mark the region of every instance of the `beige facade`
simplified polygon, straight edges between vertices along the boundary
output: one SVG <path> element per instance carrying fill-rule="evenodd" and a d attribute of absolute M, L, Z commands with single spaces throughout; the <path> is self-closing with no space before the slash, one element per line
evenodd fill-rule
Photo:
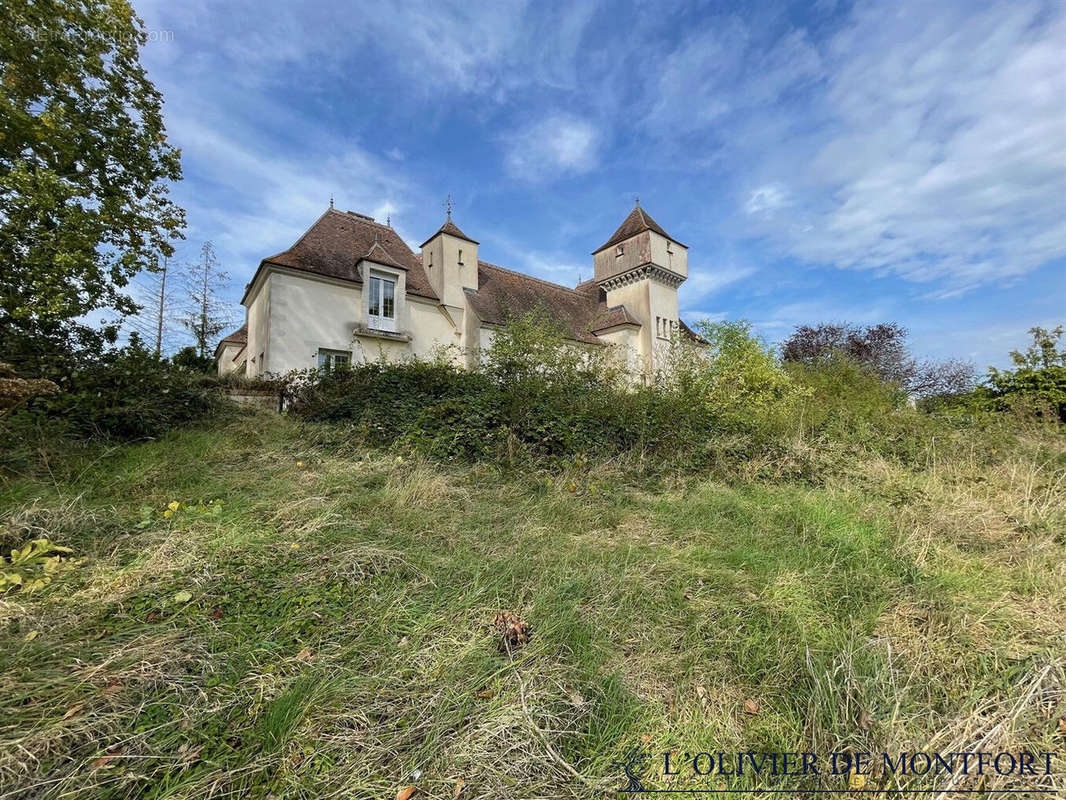
<path fill-rule="evenodd" d="M 363 215 L 329 209 L 290 249 L 264 260 L 245 291 L 246 326 L 220 342 L 216 355 L 220 374 L 241 370 L 252 378 L 365 360 L 427 358 L 443 354 L 461 364 L 473 365 L 509 316 L 542 308 L 557 318 L 582 345 L 613 348 L 636 374 L 651 375 L 657 366 L 657 351 L 679 335 L 691 334 L 679 319 L 677 291 L 688 274 L 687 248 L 671 239 L 638 205 L 604 246 L 593 253 L 594 278 L 572 289 L 552 284 L 479 260 L 479 243 L 465 235 L 450 219 L 422 245 L 417 256 L 391 228 Z"/>

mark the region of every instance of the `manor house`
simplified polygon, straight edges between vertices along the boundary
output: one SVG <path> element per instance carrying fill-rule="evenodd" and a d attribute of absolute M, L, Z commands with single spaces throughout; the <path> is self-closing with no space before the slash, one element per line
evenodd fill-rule
<path fill-rule="evenodd" d="M 363 214 L 333 209 L 332 205 L 290 248 L 262 260 L 241 301 L 246 310 L 246 324 L 220 341 L 216 350 L 219 374 L 238 372 L 254 377 L 316 367 L 329 368 L 356 360 L 430 355 L 443 345 L 469 366 L 508 318 L 541 309 L 561 325 L 569 339 L 587 346 L 615 346 L 635 370 L 649 376 L 657 368 L 657 354 L 676 336 L 694 336 L 679 318 L 678 287 L 687 279 L 687 247 L 673 239 L 638 203 L 614 233 L 593 252 L 593 277 L 570 289 L 479 259 L 479 243 L 462 231 L 450 217 L 414 252 L 392 227 Z"/>

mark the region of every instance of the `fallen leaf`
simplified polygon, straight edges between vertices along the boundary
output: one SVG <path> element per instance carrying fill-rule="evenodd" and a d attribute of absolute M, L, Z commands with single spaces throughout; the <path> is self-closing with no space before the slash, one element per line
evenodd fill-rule
<path fill-rule="evenodd" d="M 745 713 L 751 714 L 755 714 L 759 712 L 760 708 L 760 704 L 756 701 L 752 699 L 747 699 L 744 703 L 744 709 Z"/>
<path fill-rule="evenodd" d="M 872 727 L 873 719 L 868 711 L 863 710 L 860 716 L 859 725 L 862 730 L 868 730 Z"/>
<path fill-rule="evenodd" d="M 465 787 L 465 781 L 462 777 L 458 777 L 456 781 L 453 793 L 453 798 L 459 798 L 463 791 Z"/>
<path fill-rule="evenodd" d="M 576 690 L 569 690 L 569 698 L 570 702 L 573 706 L 578 707 L 584 705 L 585 701 L 582 695 Z"/>
<path fill-rule="evenodd" d="M 646 734 L 641 737 L 641 743 L 646 744 L 650 743 L 652 737 L 648 734 Z"/>
<path fill-rule="evenodd" d="M 105 696 L 113 694 L 122 687 L 121 681 L 117 679 L 110 679 L 101 691 L 101 693 Z"/>
<path fill-rule="evenodd" d="M 90 768 L 95 770 L 103 767 L 118 757 L 123 753 L 120 749 L 114 752 L 106 754 L 92 761 L 90 765 Z"/>
<path fill-rule="evenodd" d="M 85 703 L 77 703 L 68 709 L 65 713 L 62 718 L 64 720 L 68 719 L 74 716 L 81 711 L 84 707 Z"/>
<path fill-rule="evenodd" d="M 1061 718 L 1058 723 L 1059 732 L 1064 735 L 1066 735 L 1066 718 Z"/>
<path fill-rule="evenodd" d="M 185 590 L 183 590 L 176 593 L 173 597 L 174 602 L 181 603 L 186 603 L 192 599 L 192 594 Z"/>
<path fill-rule="evenodd" d="M 864 774 L 856 773 L 851 773 L 848 782 L 849 789 L 858 790 L 863 789 L 866 783 L 866 777 Z"/>
<path fill-rule="evenodd" d="M 185 763 L 190 763 L 195 761 L 198 759 L 199 755 L 203 748 L 203 744 L 189 749 L 184 753 L 182 760 Z"/>
<path fill-rule="evenodd" d="M 29 632 L 24 636 L 24 642 L 30 642 L 37 638 L 39 631 L 33 630 Z"/>
<path fill-rule="evenodd" d="M 300 661 L 308 662 L 312 660 L 312 654 L 309 648 L 304 647 L 296 656 L 296 659 Z"/>
<path fill-rule="evenodd" d="M 417 787 L 413 786 L 408 786 L 399 790 L 396 796 L 396 800 L 409 800 L 415 793 L 417 791 Z"/>
<path fill-rule="evenodd" d="M 221 607 L 217 607 L 213 609 L 213 610 L 211 615 L 213 619 L 220 619 L 224 613 Z"/>
<path fill-rule="evenodd" d="M 477 697 L 481 699 L 489 699 L 495 696 L 495 692 L 491 689 L 484 689 L 476 693 Z"/>

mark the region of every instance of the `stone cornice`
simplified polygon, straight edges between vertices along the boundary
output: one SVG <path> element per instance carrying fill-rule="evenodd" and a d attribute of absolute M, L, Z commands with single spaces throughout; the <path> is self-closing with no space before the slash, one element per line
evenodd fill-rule
<path fill-rule="evenodd" d="M 685 277 L 652 263 L 646 263 L 620 274 L 597 281 L 598 285 L 605 290 L 610 291 L 643 280 L 653 280 L 675 289 L 684 281 Z"/>

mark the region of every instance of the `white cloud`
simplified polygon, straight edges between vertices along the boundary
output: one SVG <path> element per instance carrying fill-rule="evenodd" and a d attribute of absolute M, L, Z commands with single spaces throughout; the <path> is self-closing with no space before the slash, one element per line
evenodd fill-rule
<path fill-rule="evenodd" d="M 183 150 L 186 180 L 174 187 L 175 198 L 188 210 L 187 242 L 179 246 L 179 257 L 192 256 L 204 239 L 212 239 L 224 266 L 234 278 L 233 292 L 238 299 L 244 282 L 250 278 L 261 259 L 290 246 L 328 206 L 331 197 L 335 197 L 337 208 L 367 210 L 381 220 L 409 208 L 417 188 L 390 162 L 373 155 L 354 142 L 308 129 L 307 147 L 281 152 L 274 142 L 262 139 L 254 122 L 230 111 L 220 113 L 218 104 L 208 103 L 195 92 L 167 87 L 167 125 L 169 138 Z M 263 115 L 275 112 L 265 100 L 254 108 Z"/>
<path fill-rule="evenodd" d="M 710 269 L 702 269 L 690 268 L 690 274 L 682 289 L 686 299 L 690 301 L 702 300 L 711 294 L 729 285 L 743 280 L 756 272 L 754 267 L 743 265 L 730 265 L 716 266 Z"/>
<path fill-rule="evenodd" d="M 703 321 L 720 322 L 730 318 L 729 312 L 698 309 L 682 309 L 681 314 L 691 325 Z"/>
<path fill-rule="evenodd" d="M 745 205 L 745 209 L 748 215 L 760 215 L 766 217 L 772 217 L 776 211 L 789 203 L 787 191 L 784 187 L 778 184 L 769 184 L 752 191 Z"/>
<path fill-rule="evenodd" d="M 589 121 L 566 114 L 553 114 L 513 133 L 505 139 L 505 164 L 510 174 L 521 179 L 537 181 L 568 174 L 579 174 L 593 169 L 597 164 L 600 136 L 597 130 Z"/>
<path fill-rule="evenodd" d="M 773 127 L 800 128 L 805 118 L 825 121 L 815 130 L 753 157 L 754 171 L 788 178 L 793 202 L 775 205 L 776 196 L 760 188 L 744 205 L 754 232 L 765 235 L 784 252 L 810 262 L 896 274 L 908 280 L 941 284 L 928 295 L 948 298 L 985 284 L 1010 282 L 1052 260 L 1066 256 L 1066 220 L 1062 214 L 1066 187 L 1066 49 L 1066 16 L 1062 8 L 1015 3 L 976 12 L 968 3 L 955 8 L 929 5 L 859 4 L 848 24 L 825 47 L 828 76 L 824 91 L 813 92 L 807 105 L 775 108 Z"/>
<path fill-rule="evenodd" d="M 401 78 L 405 92 L 439 100 L 444 92 L 478 93 L 481 103 L 502 99 L 513 90 L 536 83 L 561 89 L 577 87 L 581 75 L 576 65 L 588 25 L 598 5 L 590 0 L 576 0 L 556 5 L 530 4 L 528 0 L 502 0 L 489 4 L 475 4 L 453 0 L 364 0 L 356 6 L 341 0 L 324 0 L 309 5 L 263 0 L 233 0 L 225 4 L 209 4 L 204 0 L 136 0 L 137 11 L 151 28 L 175 30 L 178 42 L 195 38 L 211 41 L 210 52 L 194 49 L 189 58 L 228 61 L 227 80 L 255 87 L 286 79 L 295 68 L 315 67 L 308 76 L 323 85 L 340 80 Z M 352 59 L 369 53 L 373 55 L 374 75 L 352 74 Z"/>
<path fill-rule="evenodd" d="M 786 92 L 808 85 L 823 75 L 822 58 L 803 30 L 795 30 L 785 35 L 769 47 L 755 41 L 749 25 L 740 19 L 731 17 L 713 21 L 695 32 L 666 57 L 649 89 L 654 103 L 644 123 L 655 133 L 670 136 L 692 132 L 720 122 L 728 123 L 738 115 L 777 102 Z"/>

